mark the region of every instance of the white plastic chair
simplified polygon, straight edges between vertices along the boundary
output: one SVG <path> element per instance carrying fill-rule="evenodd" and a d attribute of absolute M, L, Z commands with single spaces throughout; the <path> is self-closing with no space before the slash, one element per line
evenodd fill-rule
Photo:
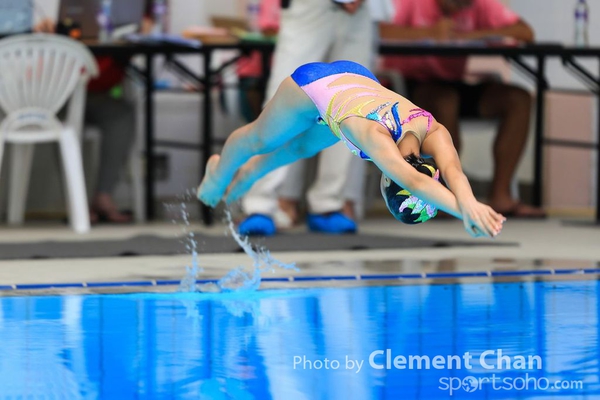
<path fill-rule="evenodd" d="M 98 67 L 90 51 L 83 45 L 69 38 L 56 35 L 36 34 L 32 35 L 20 35 L 0 40 L 0 106 L 8 116 L 0 125 L 0 166 L 5 143 L 12 143 L 10 180 L 8 206 L 8 222 L 13 225 L 22 224 L 35 143 L 56 141 L 59 145 L 66 189 L 70 224 L 77 233 L 89 232 L 90 224 L 81 151 L 80 138 L 82 132 L 87 82 L 98 74 Z M 66 119 L 63 123 L 57 118 L 57 114 L 69 100 Z"/>

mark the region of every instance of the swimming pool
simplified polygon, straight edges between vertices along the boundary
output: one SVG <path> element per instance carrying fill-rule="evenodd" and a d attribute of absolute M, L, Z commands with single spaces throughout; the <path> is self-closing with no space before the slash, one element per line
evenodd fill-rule
<path fill-rule="evenodd" d="M 600 310 L 599 283 L 595 280 L 555 282 L 524 282 L 485 284 L 419 285 L 313 289 L 267 290 L 247 293 L 195 294 L 182 293 L 156 294 L 4 297 L 0 299 L 0 399 L 308 399 L 423 399 L 454 398 L 545 398 L 585 399 L 600 398 L 600 349 L 598 341 Z"/>

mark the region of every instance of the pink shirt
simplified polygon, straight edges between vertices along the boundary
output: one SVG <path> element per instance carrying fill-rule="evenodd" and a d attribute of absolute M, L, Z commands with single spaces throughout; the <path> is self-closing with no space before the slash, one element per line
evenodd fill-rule
<path fill-rule="evenodd" d="M 454 80 L 461 80 L 464 76 L 466 64 L 466 57 L 422 57 L 386 57 L 385 62 L 386 68 L 399 69 L 405 78 L 423 80 L 431 79 Z M 451 16 L 456 25 L 457 30 L 465 32 L 478 30 L 495 29 L 515 24 L 521 18 L 498 0 L 474 0 L 471 6 Z M 436 24 L 443 16 L 437 0 L 395 0 L 396 12 L 393 22 L 399 25 L 419 28 L 430 27 Z"/>

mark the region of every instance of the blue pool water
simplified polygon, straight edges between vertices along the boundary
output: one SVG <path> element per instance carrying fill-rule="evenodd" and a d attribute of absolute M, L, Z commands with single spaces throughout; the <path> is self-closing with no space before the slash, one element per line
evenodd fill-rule
<path fill-rule="evenodd" d="M 0 298 L 0 399 L 359 399 L 436 399 L 455 398 L 550 399 L 600 399 L 600 349 L 598 341 L 600 310 L 599 281 L 434 285 L 282 290 L 218 294 L 160 294 L 12 297 Z M 561 389 L 551 389 L 560 380 Z"/>

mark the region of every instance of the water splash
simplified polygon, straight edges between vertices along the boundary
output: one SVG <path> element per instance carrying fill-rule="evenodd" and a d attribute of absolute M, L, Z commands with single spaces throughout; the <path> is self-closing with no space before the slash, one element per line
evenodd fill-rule
<path fill-rule="evenodd" d="M 186 204 L 195 198 L 195 189 L 188 189 L 181 195 L 177 196 L 178 204 L 164 204 L 169 212 L 174 215 L 172 222 L 181 226 L 182 231 L 183 243 L 187 253 L 191 255 L 191 264 L 185 266 L 186 272 L 179 285 L 179 292 L 190 293 L 196 292 L 197 280 L 203 270 L 200 266 L 198 256 L 198 244 L 194 233 L 190 227 L 190 215 Z M 184 299 L 179 301 L 186 310 L 186 317 L 190 318 L 193 322 L 192 329 L 196 330 L 200 329 L 200 323 L 203 318 L 198 307 L 198 302 L 191 299 Z"/>
<path fill-rule="evenodd" d="M 243 250 L 252 259 L 252 268 L 249 270 L 241 266 L 236 267 L 216 282 L 198 286 L 198 289 L 203 292 L 220 292 L 243 291 L 253 291 L 258 289 L 261 283 L 263 274 L 267 272 L 272 272 L 277 268 L 292 270 L 299 270 L 294 263 L 284 263 L 276 259 L 271 255 L 269 250 L 263 247 L 254 249 L 247 236 L 242 237 L 236 230 L 229 210 L 225 210 L 226 221 L 228 230 L 232 237 Z"/>
<path fill-rule="evenodd" d="M 193 292 L 212 293 L 233 292 L 254 291 L 259 289 L 264 273 L 273 272 L 277 268 L 297 271 L 296 263 L 285 263 L 275 259 L 265 247 L 253 247 L 247 236 L 241 237 L 236 231 L 229 208 L 225 210 L 225 220 L 227 227 L 227 232 L 252 260 L 252 266 L 248 268 L 241 266 L 236 267 L 215 282 L 198 284 L 198 278 L 204 270 L 200 265 L 198 254 L 198 243 L 194 234 L 190 227 L 190 215 L 186 204 L 195 198 L 195 188 L 187 190 L 183 195 L 178 196 L 178 203 L 165 205 L 169 210 L 177 216 L 171 222 L 181 225 L 186 250 L 191 256 L 191 264 L 186 266 L 186 273 L 179 285 L 179 292 Z M 230 310 L 236 314 L 251 312 L 251 310 L 238 310 L 236 305 L 236 310 Z M 194 309 L 188 309 L 188 314 L 197 315 Z"/>
<path fill-rule="evenodd" d="M 196 284 L 198 277 L 203 270 L 199 265 L 198 256 L 198 244 L 194 233 L 190 228 L 190 215 L 186 203 L 195 198 L 195 189 L 189 189 L 178 197 L 178 204 L 166 204 L 167 209 L 171 211 L 178 206 L 176 216 L 171 222 L 180 225 L 182 229 L 183 241 L 187 253 L 191 255 L 191 264 L 186 266 L 186 273 L 179 285 L 179 291 L 184 292 L 194 292 L 196 289 Z"/>
<path fill-rule="evenodd" d="M 180 284 L 180 291 L 189 292 L 194 291 L 196 284 L 197 277 L 203 270 L 199 265 L 197 247 L 198 247 L 194 232 L 189 229 L 189 214 L 185 203 L 181 203 L 181 216 L 184 222 L 184 238 L 186 249 L 191 255 L 191 265 L 186 266 L 186 274 Z"/>

